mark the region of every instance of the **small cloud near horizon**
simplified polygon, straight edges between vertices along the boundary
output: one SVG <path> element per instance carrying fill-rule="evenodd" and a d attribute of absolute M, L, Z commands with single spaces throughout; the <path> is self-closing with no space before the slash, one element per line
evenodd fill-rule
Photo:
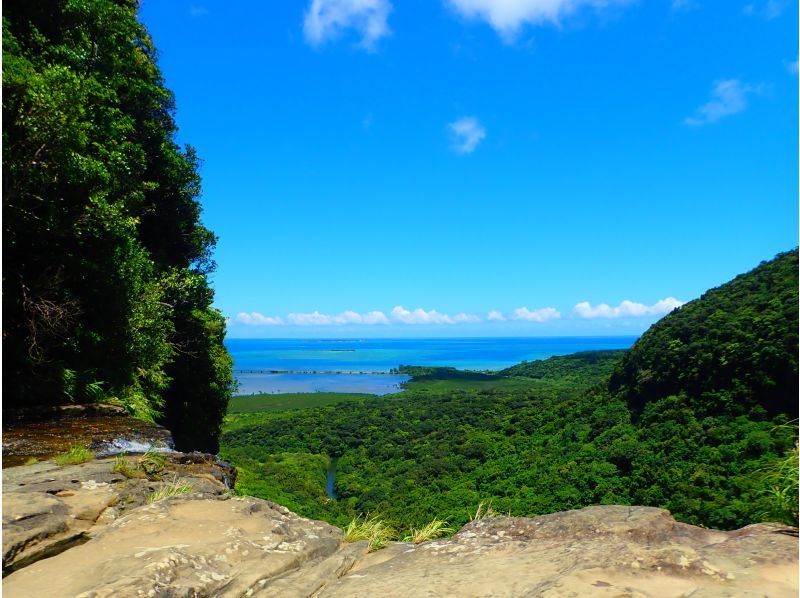
<path fill-rule="evenodd" d="M 463 154 L 470 154 L 476 149 L 478 145 L 486 136 L 486 131 L 477 118 L 473 116 L 466 116 L 448 124 L 451 136 L 451 147 L 456 153 Z"/>
<path fill-rule="evenodd" d="M 313 46 L 319 46 L 327 42 L 339 38 L 346 30 L 353 30 L 361 37 L 360 46 L 369 51 L 374 51 L 377 41 L 391 33 L 388 23 L 388 17 L 393 8 L 390 0 L 312 0 L 304 16 L 303 30 L 306 41 Z"/>
<path fill-rule="evenodd" d="M 530 310 L 526 307 L 521 307 L 514 310 L 511 316 L 512 320 L 520 321 L 539 322 L 546 322 L 562 318 L 561 317 L 561 313 L 556 309 L 552 307 L 547 307 L 538 309 Z"/>
<path fill-rule="evenodd" d="M 710 100 L 706 103 L 697 108 L 694 115 L 685 119 L 685 124 L 691 126 L 700 126 L 715 123 L 721 119 L 744 111 L 748 106 L 748 96 L 759 91 L 758 87 L 744 83 L 737 79 L 717 80 L 713 86 Z"/>
<path fill-rule="evenodd" d="M 471 314 L 459 313 L 452 316 L 432 310 L 426 311 L 420 308 L 413 310 L 408 310 L 402 306 L 397 306 L 391 310 L 391 315 L 394 321 L 406 324 L 444 324 L 473 323 L 482 321 L 479 317 Z"/>
<path fill-rule="evenodd" d="M 250 326 L 333 326 L 356 325 L 372 326 L 377 325 L 451 325 L 508 322 L 506 321 L 544 323 L 563 318 L 561 312 L 553 307 L 530 309 L 525 306 L 514 309 L 510 314 L 505 314 L 498 310 L 489 310 L 484 319 L 477 315 L 463 312 L 452 314 L 440 312 L 434 309 L 426 310 L 422 308 L 409 309 L 397 304 L 388 314 L 378 310 L 361 313 L 349 309 L 338 314 L 328 314 L 317 311 L 303 313 L 293 312 L 285 316 L 268 316 L 256 311 L 239 313 L 227 321 Z M 587 301 L 576 304 L 572 310 L 572 316 L 581 319 L 609 319 L 664 315 L 685 303 L 671 296 L 650 306 L 640 303 L 624 300 L 617 306 L 613 307 L 603 303 L 594 306 Z"/>
<path fill-rule="evenodd" d="M 612 319 L 627 317 L 639 317 L 659 315 L 665 315 L 686 303 L 673 297 L 667 297 L 650 306 L 640 303 L 624 300 L 617 306 L 613 307 L 603 303 L 593 307 L 590 302 L 586 301 L 576 304 L 572 311 L 574 317 L 585 319 L 603 318 Z"/>

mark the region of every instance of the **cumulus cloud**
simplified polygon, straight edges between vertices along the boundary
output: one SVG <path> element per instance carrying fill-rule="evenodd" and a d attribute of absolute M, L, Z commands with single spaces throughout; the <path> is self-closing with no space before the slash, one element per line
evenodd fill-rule
<path fill-rule="evenodd" d="M 511 316 L 511 319 L 519 321 L 545 322 L 561 318 L 561 313 L 556 309 L 552 307 L 547 307 L 538 309 L 530 310 L 526 307 L 521 307 L 514 310 Z"/>
<path fill-rule="evenodd" d="M 580 8 L 588 8 L 603 9 L 615 4 L 623 4 L 630 0 L 446 0 L 447 4 L 465 18 L 485 21 L 501 35 L 506 41 L 512 41 L 516 36 L 523 25 L 538 25 L 546 23 L 559 24 L 562 18 Z"/>
<path fill-rule="evenodd" d="M 743 83 L 737 79 L 717 80 L 713 86 L 710 100 L 695 111 L 695 115 L 685 119 L 685 124 L 692 126 L 698 126 L 714 123 L 723 118 L 741 112 L 748 107 L 748 96 L 758 90 L 754 86 Z"/>
<path fill-rule="evenodd" d="M 354 311 L 346 311 L 336 315 L 330 315 L 316 311 L 309 313 L 289 313 L 285 319 L 278 316 L 266 316 L 258 312 L 241 312 L 235 317 L 236 322 L 252 326 L 279 326 L 283 325 L 306 326 L 321 326 L 355 324 L 371 325 L 382 324 L 390 324 L 389 320 L 382 311 L 372 311 L 361 314 Z"/>
<path fill-rule="evenodd" d="M 453 122 L 448 124 L 451 136 L 452 148 L 456 153 L 465 154 L 472 153 L 480 142 L 486 137 L 486 133 L 485 129 L 476 118 L 472 116 L 463 117 Z"/>
<path fill-rule="evenodd" d="M 284 321 L 279 317 L 266 316 L 258 312 L 239 312 L 235 318 L 236 322 L 247 325 L 258 326 L 276 326 L 283 325 Z"/>
<path fill-rule="evenodd" d="M 312 45 L 319 45 L 338 37 L 346 30 L 354 30 L 361 38 L 361 46 L 369 50 L 373 49 L 377 41 L 391 32 L 387 23 L 388 16 L 392 9 L 392 4 L 387 0 L 312 0 L 305 14 L 303 27 L 305 39 Z"/>
<path fill-rule="evenodd" d="M 392 319 L 400 323 L 413 325 L 422 324 L 446 324 L 473 323 L 481 321 L 479 317 L 474 315 L 461 312 L 452 316 L 447 314 L 441 313 L 434 310 L 426 311 L 420 308 L 413 310 L 409 310 L 401 306 L 397 306 L 391 310 Z"/>
<path fill-rule="evenodd" d="M 506 317 L 499 311 L 495 310 L 490 310 L 487 315 L 487 320 L 492 321 L 505 321 Z"/>
<path fill-rule="evenodd" d="M 363 324 L 367 325 L 384 324 L 389 324 L 388 318 L 381 311 L 373 311 L 363 314 L 348 310 L 337 315 L 330 315 L 321 313 L 316 311 L 309 313 L 290 313 L 286 319 L 289 324 L 302 326 L 317 325 L 325 326 L 330 325 Z"/>
<path fill-rule="evenodd" d="M 681 306 L 685 303 L 673 297 L 668 297 L 657 302 L 650 306 L 640 303 L 624 300 L 617 306 L 613 307 L 603 303 L 593 307 L 590 302 L 586 301 L 577 304 L 573 309 L 573 315 L 579 318 L 587 319 L 602 318 L 638 317 L 664 315 Z"/>

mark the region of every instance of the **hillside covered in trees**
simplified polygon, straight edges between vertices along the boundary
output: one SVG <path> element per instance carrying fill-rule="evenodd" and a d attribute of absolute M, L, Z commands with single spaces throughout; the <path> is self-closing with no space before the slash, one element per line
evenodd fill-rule
<path fill-rule="evenodd" d="M 5 410 L 73 402 L 120 401 L 134 416 L 161 421 L 173 432 L 178 448 L 216 451 L 219 428 L 232 388 L 231 360 L 223 345 L 225 321 L 212 306 L 213 293 L 207 276 L 215 267 L 210 255 L 217 239 L 200 222 L 198 159 L 191 147 L 180 148 L 175 141 L 174 100 L 160 73 L 152 40 L 136 17 L 136 0 L 61 0 L 54 2 L 7 1 L 3 5 L 3 368 Z"/>
<path fill-rule="evenodd" d="M 241 468 L 239 491 L 276 500 L 303 514 L 342 524 L 358 513 L 375 513 L 399 528 L 422 525 L 438 516 L 457 526 L 466 522 L 480 502 L 489 500 L 496 511 L 529 516 L 598 504 L 632 504 L 665 507 L 684 521 L 728 530 L 765 519 L 797 523 L 797 405 L 798 255 L 796 250 L 783 254 L 671 313 L 649 329 L 628 352 L 582 353 L 514 366 L 495 376 L 422 368 L 403 393 L 379 398 L 356 398 L 333 405 L 292 411 L 236 413 L 228 416 L 221 454 Z M 331 459 L 335 459 L 335 501 L 326 496 L 325 482 Z"/>

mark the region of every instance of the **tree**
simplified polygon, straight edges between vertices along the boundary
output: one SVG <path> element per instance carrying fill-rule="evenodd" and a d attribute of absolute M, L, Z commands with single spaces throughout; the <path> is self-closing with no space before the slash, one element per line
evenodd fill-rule
<path fill-rule="evenodd" d="M 198 160 L 193 149 L 175 144 L 174 101 L 156 64 L 156 52 L 147 31 L 136 19 L 137 2 L 130 0 L 63 0 L 47 3 L 14 0 L 3 5 L 3 190 L 4 258 L 3 301 L 4 386 L 7 408 L 85 400 L 85 389 L 102 387 L 107 398 L 116 398 L 136 416 L 169 422 L 180 448 L 215 448 L 220 422 L 232 389 L 231 361 L 223 345 L 224 319 L 212 306 L 213 294 L 206 277 L 214 266 L 211 255 L 216 239 L 200 222 Z M 204 416 L 186 419 L 175 414 L 182 409 Z"/>

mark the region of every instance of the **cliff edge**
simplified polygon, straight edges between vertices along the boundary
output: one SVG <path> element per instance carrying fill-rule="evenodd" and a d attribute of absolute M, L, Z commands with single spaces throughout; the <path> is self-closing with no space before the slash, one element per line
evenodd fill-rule
<path fill-rule="evenodd" d="M 3 471 L 3 512 L 4 594 L 9 597 L 46 596 L 451 596 L 798 596 L 798 530 L 778 524 L 756 524 L 729 533 L 677 523 L 667 511 L 650 507 L 598 506 L 530 518 L 495 517 L 471 522 L 452 537 L 418 544 L 395 543 L 369 554 L 365 542 L 346 544 L 339 528 L 297 516 L 281 506 L 260 499 L 232 497 L 226 486 L 231 470 L 213 458 L 172 453 L 160 481 L 121 475 L 115 459 L 103 459 L 61 468 L 50 463 L 8 468 Z M 178 495 L 152 502 L 154 490 L 177 482 L 185 489 Z"/>

